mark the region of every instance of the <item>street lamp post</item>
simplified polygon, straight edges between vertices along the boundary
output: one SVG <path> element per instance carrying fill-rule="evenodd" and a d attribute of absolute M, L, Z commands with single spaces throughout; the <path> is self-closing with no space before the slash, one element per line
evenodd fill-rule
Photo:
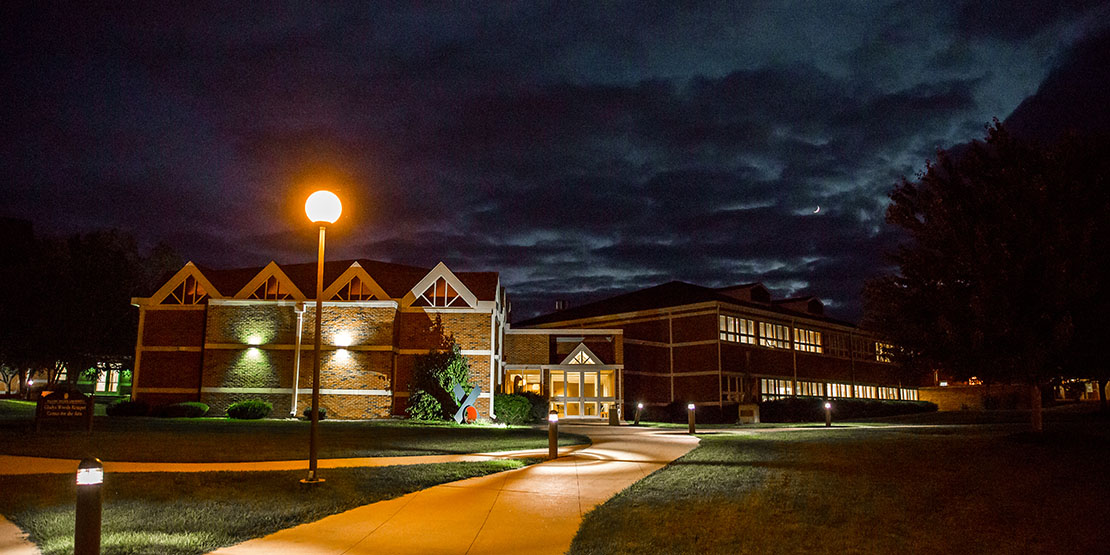
<path fill-rule="evenodd" d="M 309 220 L 319 225 L 318 261 L 317 268 L 313 365 L 313 375 L 310 422 L 309 470 L 308 477 L 301 483 L 319 483 L 325 481 L 317 476 L 317 461 L 320 379 L 320 356 L 322 325 L 322 312 L 323 272 L 326 224 L 334 223 L 341 214 L 342 206 L 338 197 L 329 191 L 321 190 L 309 196 L 305 205 L 305 210 Z M 293 384 L 294 389 L 300 384 Z"/>

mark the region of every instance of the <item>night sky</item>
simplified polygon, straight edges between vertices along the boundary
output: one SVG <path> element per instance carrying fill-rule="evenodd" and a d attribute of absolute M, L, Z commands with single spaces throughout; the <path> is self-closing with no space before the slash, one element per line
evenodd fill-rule
<path fill-rule="evenodd" d="M 1068 108 L 1037 90 L 1074 91 L 1088 74 L 1068 70 L 1097 37 L 1107 37 L 1110 3 L 1104 2 L 955 2 L 731 2 L 700 8 L 640 3 L 495 3 L 357 2 L 343 5 L 148 2 L 131 7 L 91 8 L 84 3 L 6 2 L 0 8 L 3 75 L 0 215 L 32 220 L 38 233 L 69 233 L 113 226 L 130 231 L 147 247 L 164 240 L 197 264 L 226 268 L 315 260 L 314 230 L 303 215 L 303 200 L 316 185 L 330 187 L 345 200 L 343 219 L 329 235 L 328 258 L 370 258 L 432 267 L 440 259 L 456 270 L 498 270 L 514 304 L 513 321 L 551 310 L 556 299 L 575 304 L 676 279 L 712 287 L 762 280 L 776 296 L 818 295 L 832 315 L 855 320 L 863 281 L 885 269 L 883 255 L 898 239 L 882 222 L 889 191 L 901 175 L 913 177 L 936 152 L 983 136 L 992 118 L 1007 119 L 1023 102 L 1026 121 L 1060 121 Z"/>

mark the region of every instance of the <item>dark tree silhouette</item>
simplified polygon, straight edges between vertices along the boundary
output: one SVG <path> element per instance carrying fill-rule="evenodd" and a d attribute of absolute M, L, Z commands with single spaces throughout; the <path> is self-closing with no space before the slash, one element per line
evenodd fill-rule
<path fill-rule="evenodd" d="M 1106 358 L 1098 353 L 1107 306 L 1107 236 L 1110 231 L 1110 154 L 1105 140 L 1070 136 L 1048 147 L 1016 139 L 996 120 L 984 142 L 977 141 L 955 153 L 941 151 L 916 181 L 902 180 L 892 193 L 886 220 L 903 231 L 907 238 L 891 256 L 899 271 L 867 283 L 864 297 L 867 324 L 885 332 L 902 350 L 898 357 L 912 369 L 942 369 L 956 377 L 977 376 L 987 382 L 1027 383 L 1032 387 L 1033 427 L 1040 431 L 1040 396 L 1036 388 L 1061 376 L 1106 378 Z"/>
<path fill-rule="evenodd" d="M 23 384 L 29 376 L 53 388 L 64 368 L 67 381 L 73 382 L 98 362 L 121 363 L 126 370 L 131 368 L 137 329 L 137 311 L 129 305 L 131 297 L 150 294 L 168 272 L 181 266 L 180 258 L 166 245 L 156 246 L 147 257 L 141 256 L 133 236 L 117 230 L 104 230 L 58 238 L 46 236 L 22 238 L 26 242 L 17 256 L 5 257 L 4 273 L 3 314 L 12 316 L 0 319 L 0 364 L 17 369 Z"/>

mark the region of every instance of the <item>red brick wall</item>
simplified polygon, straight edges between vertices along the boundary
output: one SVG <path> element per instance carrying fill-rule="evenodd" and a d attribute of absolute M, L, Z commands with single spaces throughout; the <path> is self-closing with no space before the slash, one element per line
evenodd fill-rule
<path fill-rule="evenodd" d="M 679 317 L 673 318 L 673 343 L 679 343 L 697 341 L 716 340 L 719 335 L 719 326 L 716 314 L 704 314 L 696 316 Z"/>
<path fill-rule="evenodd" d="M 549 359 L 549 336 L 537 334 L 506 334 L 505 341 L 505 359 L 507 364 L 546 364 Z"/>
<path fill-rule="evenodd" d="M 444 348 L 446 339 L 451 338 L 465 350 L 490 349 L 490 314 L 472 313 L 428 313 L 404 312 L 400 315 L 399 347 L 403 349 L 433 349 Z"/>
<path fill-rule="evenodd" d="M 702 402 L 715 403 L 719 401 L 720 390 L 718 375 L 701 375 L 699 376 L 675 376 L 675 400 L 683 402 Z"/>
<path fill-rule="evenodd" d="M 693 372 L 718 371 L 718 353 L 716 344 L 703 344 L 677 347 L 673 347 L 674 363 L 674 373 Z"/>
<path fill-rule="evenodd" d="M 607 327 L 618 328 L 623 328 L 625 339 L 636 339 L 648 341 L 663 342 L 668 342 L 670 338 L 668 324 L 666 317 L 653 320 L 628 324 L 621 324 L 617 322 L 607 325 Z"/>
<path fill-rule="evenodd" d="M 203 345 L 205 318 L 205 310 L 163 310 L 144 308 L 142 344 L 146 346 L 192 346 L 199 347 Z"/>
<path fill-rule="evenodd" d="M 291 344 L 295 343 L 296 317 L 293 306 L 279 306 L 275 304 L 241 305 L 217 305 L 209 305 L 207 321 L 206 343 L 232 343 L 247 344 L 253 335 L 258 338 L 262 344 Z M 311 332 L 311 327 L 306 325 L 306 332 Z"/>
<path fill-rule="evenodd" d="M 625 369 L 640 372 L 663 373 L 669 373 L 670 369 L 669 362 L 669 348 L 626 343 L 624 349 Z"/>
<path fill-rule="evenodd" d="M 200 382 L 200 374 L 202 365 L 201 352 L 156 351 L 150 352 L 144 351 L 141 356 L 140 369 L 137 378 L 137 382 L 132 386 L 139 388 L 196 388 Z M 137 396 L 145 400 L 147 396 L 140 391 Z"/>

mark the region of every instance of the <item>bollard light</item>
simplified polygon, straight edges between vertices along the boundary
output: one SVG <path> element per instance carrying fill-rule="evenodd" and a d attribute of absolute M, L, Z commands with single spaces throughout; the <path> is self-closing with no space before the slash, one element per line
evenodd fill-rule
<path fill-rule="evenodd" d="M 644 405 L 641 401 L 637 405 L 637 409 L 635 414 L 635 418 L 634 425 L 639 425 L 640 421 L 641 413 Z"/>
<path fill-rule="evenodd" d="M 551 410 L 548 415 L 549 427 L 549 451 L 548 458 L 552 460 L 558 458 L 558 427 L 559 415 L 555 410 Z"/>
<path fill-rule="evenodd" d="M 827 402 L 824 405 L 825 413 L 826 427 L 831 427 L 831 403 Z"/>
<path fill-rule="evenodd" d="M 688 407 L 688 433 L 693 434 L 696 432 L 695 417 L 695 403 L 689 403 L 687 409 Z"/>
<path fill-rule="evenodd" d="M 75 520 L 74 555 L 96 555 L 100 554 L 101 534 L 102 498 L 101 487 L 103 480 L 103 466 L 100 460 L 95 458 L 81 460 L 76 474 L 77 498 Z"/>

